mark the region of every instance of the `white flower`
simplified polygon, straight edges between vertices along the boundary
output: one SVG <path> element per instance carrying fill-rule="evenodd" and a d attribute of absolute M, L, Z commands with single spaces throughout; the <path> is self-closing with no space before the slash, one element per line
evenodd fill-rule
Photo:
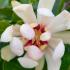
<path fill-rule="evenodd" d="M 61 63 L 61 59 L 64 54 L 65 49 L 64 44 L 65 43 L 70 43 L 70 38 L 69 33 L 70 35 L 69 31 L 64 31 L 70 29 L 70 13 L 68 11 L 64 10 L 59 14 L 60 15 L 54 16 L 54 15 L 51 10 L 52 10 L 53 6 L 55 2 L 55 0 L 40 0 L 39 3 L 37 11 L 37 20 L 35 15 L 31 4 L 22 4 L 16 1 L 12 1 L 12 3 L 13 11 L 23 20 L 25 24 L 21 25 L 22 26 L 18 25 L 14 25 L 10 26 L 5 30 L 1 36 L 1 41 L 4 42 L 10 42 L 10 45 L 7 47 L 2 48 L 1 51 L 1 55 L 2 59 L 7 60 L 5 61 L 10 61 L 12 59 L 17 56 L 20 56 L 24 54 L 24 51 L 26 51 L 26 53 L 23 57 L 19 57 L 18 60 L 22 67 L 27 68 L 31 68 L 36 67 L 36 70 L 42 70 L 44 65 L 44 61 L 46 57 L 46 59 L 48 68 L 48 70 L 60 70 Z M 7 54 L 7 58 L 6 56 Z"/>

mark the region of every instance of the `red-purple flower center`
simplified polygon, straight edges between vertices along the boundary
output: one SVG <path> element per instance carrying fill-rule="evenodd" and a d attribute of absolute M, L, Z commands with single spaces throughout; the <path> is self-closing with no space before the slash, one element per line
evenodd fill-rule
<path fill-rule="evenodd" d="M 45 32 L 45 25 L 41 24 L 39 24 L 39 25 L 33 28 L 35 32 L 35 36 L 32 40 L 28 40 L 25 45 L 26 46 L 35 45 L 40 48 L 42 49 L 43 47 L 43 49 L 47 46 L 48 42 L 49 41 L 41 41 L 40 39 L 40 35 Z"/>

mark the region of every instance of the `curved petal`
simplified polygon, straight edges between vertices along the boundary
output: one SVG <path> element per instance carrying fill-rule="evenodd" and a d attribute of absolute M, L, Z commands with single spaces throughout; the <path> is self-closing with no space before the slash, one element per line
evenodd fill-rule
<path fill-rule="evenodd" d="M 45 61 L 44 56 L 43 58 L 39 60 L 39 65 L 34 69 L 37 70 L 43 70 L 44 65 Z"/>
<path fill-rule="evenodd" d="M 2 33 L 0 41 L 1 39 L 1 42 L 10 42 L 12 40 L 13 34 L 13 25 L 12 25 L 8 27 L 7 27 L 5 31 Z"/>
<path fill-rule="evenodd" d="M 26 38 L 30 40 L 34 38 L 35 34 L 34 30 L 28 25 L 30 24 L 23 24 L 20 29 L 20 31 L 23 37 L 24 36 Z"/>
<path fill-rule="evenodd" d="M 52 10 L 53 6 L 54 6 L 55 0 L 39 0 L 39 3 L 38 8 L 49 8 L 47 9 Z"/>
<path fill-rule="evenodd" d="M 37 66 L 39 64 L 37 62 L 33 60 L 28 57 L 25 56 L 23 57 L 18 58 L 18 60 L 21 66 L 25 68 L 33 68 Z"/>
<path fill-rule="evenodd" d="M 49 41 L 51 37 L 51 33 L 48 31 L 43 33 L 42 33 L 40 37 L 40 40 L 45 41 Z"/>
<path fill-rule="evenodd" d="M 14 6 L 14 2 L 12 3 L 13 7 L 13 11 L 23 20 L 24 20 L 25 23 L 36 23 L 36 17 L 31 4 L 21 4 L 15 7 Z"/>
<path fill-rule="evenodd" d="M 57 16 L 53 19 L 51 23 L 52 23 L 50 27 L 49 25 L 51 32 L 57 32 L 66 30 L 70 29 L 70 13 L 67 11 L 65 10 L 63 11 Z"/>
<path fill-rule="evenodd" d="M 53 12 L 48 9 L 44 8 L 40 8 L 38 9 L 37 10 L 37 19 L 38 23 L 43 23 L 48 24 L 48 23 L 54 16 L 54 14 L 52 13 Z"/>
<path fill-rule="evenodd" d="M 32 45 L 31 47 L 30 45 L 30 49 L 29 47 L 27 53 L 29 57 L 35 60 L 37 60 L 41 59 L 44 53 L 36 46 Z"/>
<path fill-rule="evenodd" d="M 11 50 L 15 55 L 20 56 L 24 53 L 23 47 L 23 43 L 22 42 L 19 38 L 15 37 L 14 36 L 10 44 L 10 46 Z"/>
<path fill-rule="evenodd" d="M 11 52 L 9 45 L 7 46 L 5 46 L 5 47 L 1 49 L 1 58 L 4 60 L 9 62 L 11 60 L 17 56 Z"/>
<path fill-rule="evenodd" d="M 70 31 L 65 31 L 63 32 L 59 32 L 52 35 L 56 38 L 61 38 L 65 44 L 70 44 Z"/>
<path fill-rule="evenodd" d="M 53 56 L 52 54 L 53 59 L 59 59 L 63 57 L 61 56 L 63 56 L 65 51 L 65 47 L 63 41 L 61 39 L 53 38 L 49 41 L 49 45 L 51 49 L 52 47 L 53 52 Z"/>
<path fill-rule="evenodd" d="M 14 0 L 12 1 L 11 2 L 13 8 L 21 5 L 21 3 L 17 2 L 19 1 Z"/>
<path fill-rule="evenodd" d="M 52 17 L 50 16 L 54 16 L 53 12 L 46 8 L 38 8 L 37 10 L 38 14 L 45 16 Z"/>
<path fill-rule="evenodd" d="M 46 58 L 48 70 L 60 70 L 61 63 L 61 59 L 53 60 L 52 55 L 52 53 L 50 49 L 48 48 L 47 48 L 45 56 Z"/>
<path fill-rule="evenodd" d="M 20 32 L 20 25 L 16 24 L 13 26 L 13 36 L 16 37 L 20 36 L 21 35 Z"/>

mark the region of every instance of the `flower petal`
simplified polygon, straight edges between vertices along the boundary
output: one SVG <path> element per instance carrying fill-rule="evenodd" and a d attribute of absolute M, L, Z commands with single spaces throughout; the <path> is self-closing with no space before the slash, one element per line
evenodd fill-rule
<path fill-rule="evenodd" d="M 65 44 L 70 44 L 70 31 L 65 31 L 63 32 L 59 32 L 54 34 L 53 36 L 56 38 L 61 38 Z"/>
<path fill-rule="evenodd" d="M 54 60 L 52 57 L 52 53 L 50 49 L 47 49 L 45 56 L 46 58 L 48 70 L 60 70 L 61 63 L 61 59 Z"/>
<path fill-rule="evenodd" d="M 40 40 L 45 41 L 46 41 L 50 40 L 51 36 L 51 34 L 48 30 L 47 32 L 42 33 L 40 37 Z"/>
<path fill-rule="evenodd" d="M 44 57 L 43 58 L 39 60 L 39 65 L 34 69 L 37 70 L 43 70 L 45 60 Z"/>
<path fill-rule="evenodd" d="M 50 27 L 51 32 L 57 32 L 66 30 L 70 29 L 70 13 L 67 11 L 65 10 L 63 11 L 57 16 L 53 19 L 51 23 L 52 23 Z"/>
<path fill-rule="evenodd" d="M 23 20 L 24 20 L 25 23 L 36 23 L 36 17 L 31 4 L 21 4 L 21 5 L 14 7 L 13 5 L 13 11 Z"/>
<path fill-rule="evenodd" d="M 45 16 L 52 17 L 50 16 L 54 16 L 54 14 L 52 13 L 53 12 L 48 9 L 44 8 L 38 8 L 37 10 L 38 14 Z"/>
<path fill-rule="evenodd" d="M 23 47 L 23 43 L 22 42 L 19 38 L 15 37 L 14 36 L 10 44 L 10 46 L 11 50 L 15 55 L 20 56 L 24 53 Z"/>
<path fill-rule="evenodd" d="M 17 2 L 19 1 L 14 0 L 12 1 L 11 2 L 13 8 L 21 5 L 21 3 Z"/>
<path fill-rule="evenodd" d="M 54 6 L 55 0 L 46 0 L 42 1 L 44 0 L 39 0 L 39 3 L 38 8 L 49 8 L 47 9 L 52 10 L 53 6 Z"/>
<path fill-rule="evenodd" d="M 12 40 L 13 34 L 13 25 L 12 25 L 8 27 L 7 27 L 5 31 L 2 33 L 0 41 L 1 39 L 1 42 L 10 42 Z"/>
<path fill-rule="evenodd" d="M 65 49 L 63 41 L 60 39 L 53 38 L 49 41 L 49 45 L 53 50 L 53 57 L 52 55 L 53 59 L 58 59 L 62 58 L 63 54 L 64 56 Z"/>
<path fill-rule="evenodd" d="M 20 29 L 20 31 L 22 35 L 23 36 L 30 40 L 34 38 L 35 34 L 34 30 L 28 25 L 30 24 L 23 24 Z"/>
<path fill-rule="evenodd" d="M 20 25 L 16 24 L 13 26 L 13 36 L 16 37 L 20 36 L 21 35 L 20 32 Z"/>
<path fill-rule="evenodd" d="M 51 18 L 52 19 L 53 16 L 54 18 L 54 14 L 52 13 L 53 12 L 48 9 L 44 8 L 40 8 L 38 9 L 37 10 L 37 17 L 38 23 L 43 23 L 48 24 L 48 20 L 49 22 Z"/>
<path fill-rule="evenodd" d="M 29 47 L 27 53 L 29 57 L 35 60 L 37 60 L 41 59 L 44 53 L 36 46 L 32 45 L 31 47 L 30 45 L 30 49 Z"/>
<path fill-rule="evenodd" d="M 16 55 L 12 53 L 9 47 L 9 45 L 1 49 L 1 58 L 4 60 L 9 62 L 11 60 L 16 57 Z"/>
<path fill-rule="evenodd" d="M 21 66 L 25 68 L 33 68 L 37 66 L 39 64 L 37 62 L 25 56 L 23 57 L 18 58 L 18 60 Z"/>

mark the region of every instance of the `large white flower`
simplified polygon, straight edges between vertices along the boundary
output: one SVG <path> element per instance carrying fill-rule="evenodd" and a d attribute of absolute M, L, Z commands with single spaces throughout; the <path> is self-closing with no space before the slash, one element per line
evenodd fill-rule
<path fill-rule="evenodd" d="M 36 67 L 36 70 L 42 70 L 44 65 L 44 61 L 46 57 L 46 59 L 48 68 L 48 70 L 60 70 L 61 63 L 61 59 L 64 54 L 65 49 L 64 44 L 65 43 L 70 43 L 70 38 L 69 33 L 70 35 L 69 31 L 64 31 L 70 29 L 70 13 L 68 11 L 64 10 L 58 15 L 56 16 L 54 16 L 53 12 L 52 14 L 52 9 L 55 2 L 55 0 L 40 0 L 39 3 L 37 11 L 37 19 L 36 17 L 31 4 L 22 4 L 16 1 L 12 1 L 12 3 L 13 11 L 23 20 L 25 24 L 21 25 L 12 25 L 7 28 L 3 33 L 1 36 L 1 41 L 4 42 L 10 42 L 10 45 L 1 49 L 1 55 L 2 59 L 7 60 L 5 61 L 10 61 L 12 59 L 17 56 L 20 56 L 24 54 L 24 51 L 26 51 L 26 53 L 23 57 L 19 57 L 18 60 L 22 67 L 27 68 L 31 68 Z"/>

